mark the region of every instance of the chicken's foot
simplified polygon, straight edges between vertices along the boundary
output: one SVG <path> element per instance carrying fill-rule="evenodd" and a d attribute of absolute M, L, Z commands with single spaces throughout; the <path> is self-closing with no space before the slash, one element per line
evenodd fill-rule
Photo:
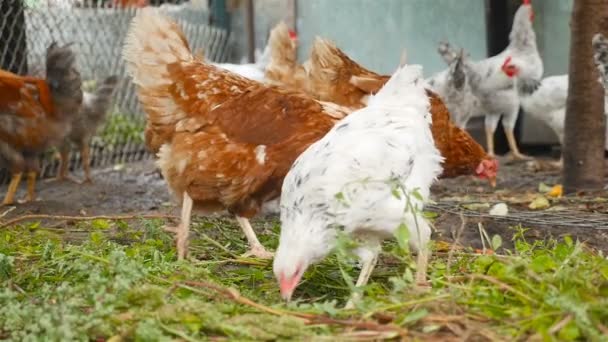
<path fill-rule="evenodd" d="M 2 205 L 10 205 L 14 203 L 14 197 L 22 178 L 22 172 L 13 174 L 7 190 L 7 192 L 4 199 L 2 203 Z"/>
<path fill-rule="evenodd" d="M 242 256 L 245 257 L 249 257 L 254 256 L 263 259 L 270 259 L 274 257 L 274 253 L 267 251 L 264 247 L 259 241 L 248 219 L 240 216 L 235 216 L 244 233 L 248 241 L 250 248 L 251 249 Z"/>
<path fill-rule="evenodd" d="M 358 288 L 366 285 L 377 263 L 378 258 L 378 254 L 374 253 L 372 257 L 366 260 L 363 260 L 363 264 L 357 281 L 355 285 Z M 362 295 L 358 292 L 354 292 L 349 300 L 345 306 L 345 309 L 353 309 L 355 301 L 359 301 Z"/>
<path fill-rule="evenodd" d="M 417 261 L 416 268 L 417 268 L 415 277 L 416 287 L 419 289 L 427 289 L 431 286 L 427 280 L 427 274 L 428 261 L 429 251 L 424 248 L 420 248 L 422 249 L 418 251 L 417 257 Z"/>
<path fill-rule="evenodd" d="M 61 182 L 66 180 L 80 185 L 80 182 L 74 178 L 68 175 L 69 155 L 69 150 L 62 148 L 59 152 L 60 166 L 56 177 L 43 181 L 46 183 L 54 182 L 56 181 Z"/>
<path fill-rule="evenodd" d="M 550 166 L 551 165 L 557 169 L 563 169 L 563 154 L 558 161 L 554 161 L 550 162 Z"/>
<path fill-rule="evenodd" d="M 173 227 L 165 226 L 165 231 L 171 232 L 175 234 L 176 246 L 177 251 L 178 255 L 178 260 L 183 260 L 186 256 L 188 248 L 188 239 L 192 208 L 193 206 L 193 201 L 186 191 L 184 192 L 182 206 L 180 222 L 177 227 Z"/>
<path fill-rule="evenodd" d="M 533 159 L 532 157 L 525 155 L 520 152 L 512 129 L 505 128 L 505 133 L 509 146 L 513 159 L 518 160 L 529 160 Z"/>

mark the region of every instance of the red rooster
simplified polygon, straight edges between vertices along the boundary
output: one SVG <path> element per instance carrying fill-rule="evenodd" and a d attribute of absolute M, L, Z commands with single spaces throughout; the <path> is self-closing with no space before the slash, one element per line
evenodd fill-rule
<path fill-rule="evenodd" d="M 153 9 L 148 7 L 139 12 L 132 22 L 123 53 L 129 72 L 138 88 L 139 100 L 147 115 L 146 143 L 158 156 L 157 163 L 171 190 L 182 206 L 181 222 L 177 228 L 167 228 L 176 233 L 178 259 L 184 259 L 187 249 L 187 238 L 192 209 L 207 212 L 226 210 L 235 215 L 251 247 L 249 255 L 268 258 L 272 255 L 259 242 L 248 220 L 259 212 L 262 205 L 279 197 L 283 179 L 297 156 L 331 129 L 335 122 L 347 113 L 339 106 L 318 102 L 303 94 L 259 83 L 206 63 L 193 56 L 183 32 L 176 24 Z"/>

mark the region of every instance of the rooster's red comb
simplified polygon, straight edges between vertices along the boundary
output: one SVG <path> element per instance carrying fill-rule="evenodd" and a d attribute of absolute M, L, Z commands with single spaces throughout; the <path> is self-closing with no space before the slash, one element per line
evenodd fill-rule
<path fill-rule="evenodd" d="M 530 5 L 531 4 L 531 0 L 523 0 L 523 4 L 526 5 Z"/>
<path fill-rule="evenodd" d="M 297 39 L 297 35 L 295 31 L 291 30 L 289 30 L 289 35 L 290 39 L 295 40 L 293 39 Z"/>
<path fill-rule="evenodd" d="M 502 66 L 503 67 L 505 67 L 511 62 L 512 58 L 511 56 L 508 56 L 505 60 Z"/>

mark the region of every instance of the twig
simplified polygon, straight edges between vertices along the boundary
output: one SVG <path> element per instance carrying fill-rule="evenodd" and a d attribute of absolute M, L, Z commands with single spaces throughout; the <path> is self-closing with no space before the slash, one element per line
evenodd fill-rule
<path fill-rule="evenodd" d="M 239 291 L 233 288 L 225 288 L 209 282 L 191 281 L 187 281 L 180 283 L 175 286 L 184 288 L 193 287 L 205 288 L 213 291 L 240 304 L 252 307 L 260 311 L 279 316 L 286 314 L 306 319 L 308 319 L 305 314 L 291 313 L 286 311 L 274 309 L 270 307 L 257 303 L 241 295 Z"/>
<path fill-rule="evenodd" d="M 268 266 L 268 262 L 261 262 L 254 259 L 245 259 L 247 258 L 239 259 L 228 259 L 203 261 L 199 260 L 192 261 L 193 264 L 198 265 L 212 265 L 233 264 L 241 265 L 256 266 Z M 190 250 L 193 250 L 192 246 Z"/>
<path fill-rule="evenodd" d="M 0 218 L 5 217 L 7 214 L 16 209 L 16 207 L 14 206 L 12 207 L 11 207 L 5 211 L 1 214 L 0 213 Z"/>
<path fill-rule="evenodd" d="M 451 270 L 450 272 L 453 256 L 462 234 L 465 228 L 466 224 L 466 219 L 465 219 L 463 214 L 461 213 L 460 215 L 461 223 L 460 227 L 449 251 L 446 268 L 446 277 L 450 277 Z"/>
<path fill-rule="evenodd" d="M 160 327 L 167 332 L 184 340 L 190 342 L 197 342 L 201 340 L 199 340 L 194 338 L 181 331 L 172 328 L 162 323 L 162 321 L 159 316 L 158 318 L 157 316 L 157 321 Z"/>
<path fill-rule="evenodd" d="M 302 319 L 309 325 L 313 324 L 336 325 L 346 326 L 358 329 L 389 332 L 393 332 L 403 336 L 407 335 L 407 330 L 400 327 L 389 324 L 385 325 L 370 321 L 365 321 L 345 320 L 335 319 L 325 316 L 281 310 L 272 308 L 256 302 L 248 298 L 241 295 L 236 289 L 230 288 L 225 288 L 215 284 L 207 282 L 187 281 L 173 285 L 175 286 L 191 290 L 194 290 L 190 287 L 200 287 L 208 289 L 240 304 L 251 307 L 263 312 L 278 316 L 288 315 L 294 317 Z"/>
<path fill-rule="evenodd" d="M 548 333 L 553 335 L 554 334 L 558 332 L 563 328 L 573 319 L 573 315 L 571 314 L 567 314 L 569 315 L 566 315 L 564 319 L 563 319 L 551 327 L 548 331 Z"/>
<path fill-rule="evenodd" d="M 238 255 L 237 255 L 221 244 L 207 235 L 207 234 L 200 232 L 198 232 L 203 238 L 229 255 L 234 258 L 238 258 Z"/>
<path fill-rule="evenodd" d="M 370 317 L 377 313 L 392 310 L 403 308 L 416 305 L 422 304 L 439 300 L 448 298 L 451 296 L 448 294 L 442 294 L 434 297 L 430 297 L 394 304 L 388 305 L 375 309 L 362 317 L 366 318 Z"/>
<path fill-rule="evenodd" d="M 0 228 L 2 228 L 13 225 L 19 222 L 36 219 L 64 220 L 73 221 L 109 220 L 115 221 L 118 220 L 148 219 L 175 219 L 179 218 L 173 215 L 161 214 L 148 214 L 142 215 L 138 214 L 134 215 L 108 215 L 86 216 L 74 216 L 54 215 L 34 214 L 29 215 L 24 215 L 4 222 L 0 224 Z"/>

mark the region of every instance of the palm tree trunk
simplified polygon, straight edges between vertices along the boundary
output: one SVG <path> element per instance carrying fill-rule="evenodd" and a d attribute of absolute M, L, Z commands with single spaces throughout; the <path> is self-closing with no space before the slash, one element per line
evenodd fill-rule
<path fill-rule="evenodd" d="M 600 31 L 600 23 L 608 14 L 608 0 L 575 0 L 573 4 L 572 18 L 570 23 L 571 29 L 570 61 L 569 68 L 569 89 L 565 124 L 564 161 L 563 177 L 566 192 L 572 192 L 582 190 L 598 190 L 604 187 L 604 144 L 605 138 L 604 97 L 604 91 L 598 80 L 599 76 L 593 61 L 593 51 L 591 43 L 593 35 Z"/>

